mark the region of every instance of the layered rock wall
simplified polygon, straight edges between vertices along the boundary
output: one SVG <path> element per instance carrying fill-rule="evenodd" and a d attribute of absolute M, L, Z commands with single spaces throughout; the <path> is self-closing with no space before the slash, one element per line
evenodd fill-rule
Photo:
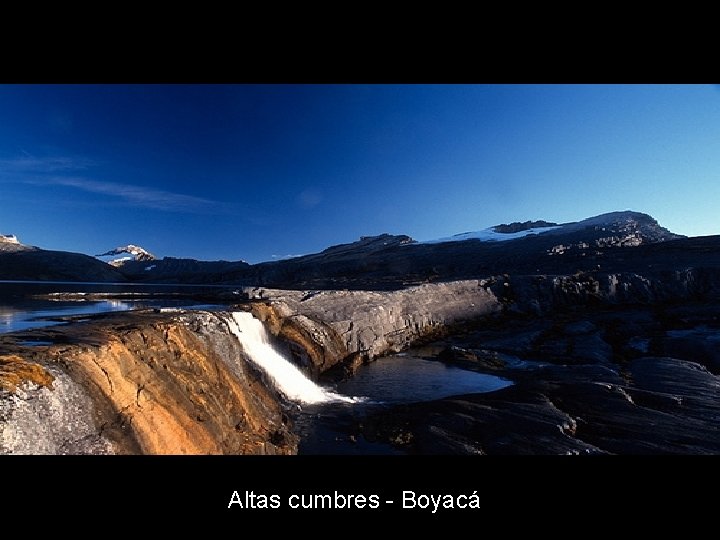
<path fill-rule="evenodd" d="M 124 315 L 101 322 L 71 325 L 56 331 L 69 344 L 46 347 L 28 347 L 0 357 L 0 453 L 132 453 L 155 454 L 284 454 L 296 452 L 296 439 L 290 432 L 277 395 L 246 360 L 238 342 L 229 332 L 222 317 L 207 311 L 171 316 L 144 314 Z"/>
<path fill-rule="evenodd" d="M 289 341 L 307 353 L 315 374 L 324 372 L 340 363 L 351 365 L 389 353 L 398 352 L 420 338 L 443 335 L 459 323 L 503 312 L 532 316 L 542 316 L 558 309 L 623 304 L 650 304 L 720 297 L 720 273 L 715 269 L 689 268 L 681 271 L 649 273 L 645 274 L 582 272 L 573 275 L 493 276 L 480 280 L 467 280 L 419 285 L 396 291 L 363 291 L 335 290 L 297 291 L 261 288 L 246 288 L 245 293 L 256 302 L 250 305 L 255 316 L 266 322 L 272 333 Z"/>
<path fill-rule="evenodd" d="M 343 361 L 355 361 L 359 358 L 371 359 L 386 353 L 398 352 L 420 338 L 440 334 L 450 325 L 499 312 L 502 308 L 498 296 L 477 279 L 417 286 L 397 291 L 382 292 L 364 291 L 291 291 L 271 289 L 247 289 L 250 298 L 266 300 L 251 305 L 253 313 L 268 324 L 271 332 L 298 344 L 309 354 L 316 369 L 322 372 Z"/>
<path fill-rule="evenodd" d="M 619 273 L 579 272 L 573 275 L 551 276 L 514 276 L 505 280 L 509 284 L 501 291 L 502 283 L 493 287 L 506 306 L 513 305 L 512 309 L 538 315 L 569 306 L 636 304 L 644 305 L 692 300 L 720 299 L 720 271 L 715 268 L 688 268 L 676 271 L 648 272 L 642 274 L 629 272 Z"/>

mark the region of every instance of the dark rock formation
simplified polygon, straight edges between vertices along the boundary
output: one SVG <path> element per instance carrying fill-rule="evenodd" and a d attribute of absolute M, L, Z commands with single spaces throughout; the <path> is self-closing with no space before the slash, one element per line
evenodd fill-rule
<path fill-rule="evenodd" d="M 423 285 L 399 291 L 288 291 L 268 289 L 250 289 L 246 291 L 250 298 L 263 299 L 267 302 L 252 304 L 253 313 L 268 324 L 271 332 L 297 344 L 308 353 L 316 372 L 324 372 L 339 363 L 358 365 L 359 360 L 370 360 L 382 354 L 400 351 L 421 338 L 429 338 L 441 336 L 455 326 L 501 310 L 501 305 L 495 294 L 477 281 L 459 281 L 455 282 Z"/>
<path fill-rule="evenodd" d="M 515 222 L 508 224 L 502 224 L 491 227 L 495 232 L 502 233 L 515 233 L 535 228 L 543 228 L 557 226 L 558 224 L 553 222 L 549 222 L 542 220 L 535 221 Z"/>
<path fill-rule="evenodd" d="M 421 339 L 427 340 L 463 330 L 465 326 L 501 313 L 511 317 L 531 318 L 576 310 L 611 308 L 627 305 L 661 306 L 670 303 L 720 299 L 720 270 L 689 269 L 681 272 L 657 272 L 648 277 L 632 273 L 615 274 L 583 273 L 567 276 L 497 276 L 482 280 L 469 280 L 413 286 L 399 291 L 297 291 L 262 288 L 246 288 L 243 293 L 257 302 L 250 306 L 256 316 L 269 324 L 272 333 L 294 343 L 309 355 L 307 362 L 313 366 L 311 374 L 323 373 L 340 362 L 358 366 L 358 359 L 371 360 L 380 355 L 401 351 Z M 540 357 L 571 363 L 606 363 L 611 361 L 614 353 L 607 333 L 588 321 L 570 321 L 567 326 L 554 329 L 539 321 L 532 329 L 516 331 L 512 336 L 498 335 L 489 339 L 489 348 L 512 354 L 524 354 L 533 349 Z M 695 361 L 707 362 L 710 369 L 716 369 L 716 343 L 709 333 L 705 346 L 696 340 L 701 328 L 693 333 L 694 352 L 678 353 L 682 359 L 689 354 L 699 355 Z M 684 338 L 679 334 L 670 334 L 665 339 L 667 355 L 677 351 Z M 611 332 L 632 332 L 632 326 L 618 323 Z"/>
<path fill-rule="evenodd" d="M 713 373 L 720 374 L 720 330 L 717 326 L 713 328 L 703 324 L 689 329 L 675 330 L 668 331 L 665 337 L 656 340 L 656 348 L 664 354 L 701 364 Z"/>
<path fill-rule="evenodd" d="M 524 361 L 514 357 L 504 357 L 506 369 L 493 366 L 492 372 L 514 380 L 514 385 L 492 393 L 460 396 L 429 402 L 395 406 L 388 410 L 375 411 L 357 427 L 369 440 L 390 442 L 410 453 L 515 454 L 613 453 L 622 454 L 688 453 L 715 454 L 720 450 L 720 379 L 697 363 L 670 357 L 652 357 L 635 350 L 632 359 L 624 355 L 629 334 L 615 332 L 616 323 L 625 317 L 641 321 L 633 329 L 645 336 L 656 335 L 658 324 L 677 325 L 669 320 L 659 321 L 640 307 L 628 311 L 612 312 L 585 312 L 582 319 L 567 323 L 568 315 L 558 316 L 547 331 L 538 333 L 529 347 L 521 336 Z M 508 342 L 531 323 L 503 319 L 503 323 L 461 336 L 447 337 L 448 341 L 491 348 L 503 335 Z M 591 326 L 605 333 L 616 352 L 609 358 L 577 357 L 570 344 L 584 335 L 597 336 Z M 566 357 L 553 359 L 541 355 L 549 339 L 557 343 Z M 488 366 L 477 365 L 476 370 L 489 370 Z M 592 333 L 578 334 L 581 329 Z"/>
<path fill-rule="evenodd" d="M 0 235 L 0 280 L 61 280 L 76 281 L 121 282 L 126 281 L 126 277 L 106 264 L 86 255 L 61 251 L 49 251 L 20 243 L 14 235 Z"/>
<path fill-rule="evenodd" d="M 60 251 L 52 251 L 37 249 L 25 249 L 17 251 L 0 251 L 0 279 L 7 280 L 35 280 L 107 282 L 122 282 L 127 281 L 127 277 L 111 266 L 87 255 Z"/>
<path fill-rule="evenodd" d="M 250 267 L 248 263 L 241 261 L 236 262 L 220 261 L 202 261 L 170 257 L 150 262 L 144 261 L 125 261 L 119 269 L 128 279 L 134 282 L 149 282 L 195 284 L 205 284 L 237 281 L 236 276 L 245 275 Z M 246 284 L 253 284 L 249 280 Z M 248 280 L 242 279 L 243 283 Z"/>

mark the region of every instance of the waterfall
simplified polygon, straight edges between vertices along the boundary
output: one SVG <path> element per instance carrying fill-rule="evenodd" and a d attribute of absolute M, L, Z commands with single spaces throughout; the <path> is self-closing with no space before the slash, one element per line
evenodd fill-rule
<path fill-rule="evenodd" d="M 357 398 L 341 395 L 327 390 L 316 384 L 311 380 L 297 367 L 276 350 L 269 341 L 267 332 L 261 321 L 253 317 L 251 313 L 245 312 L 234 312 L 228 321 L 231 332 L 236 336 L 251 361 L 265 372 L 272 380 L 278 390 L 290 400 L 310 404 L 314 403 L 339 402 L 357 402 Z"/>

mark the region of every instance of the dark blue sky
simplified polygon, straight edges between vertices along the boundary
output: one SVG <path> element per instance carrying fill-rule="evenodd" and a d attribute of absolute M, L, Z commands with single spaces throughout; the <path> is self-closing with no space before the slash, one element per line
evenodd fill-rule
<path fill-rule="evenodd" d="M 328 246 L 379 233 L 408 234 L 421 241 L 518 220 L 574 221 L 609 211 L 629 209 L 650 213 L 673 231 L 687 235 L 720 234 L 717 207 L 720 200 L 720 94 L 714 86 L 657 86 L 333 85 L 329 86 L 179 85 L 0 85 L 0 234 L 17 234 L 22 242 L 46 248 L 96 254 L 125 243 L 139 244 L 157 255 L 257 262 L 279 256 L 316 252 Z"/>

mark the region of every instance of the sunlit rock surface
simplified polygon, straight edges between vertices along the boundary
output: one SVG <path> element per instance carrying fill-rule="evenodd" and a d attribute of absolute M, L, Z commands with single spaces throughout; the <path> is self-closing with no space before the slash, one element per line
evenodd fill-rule
<path fill-rule="evenodd" d="M 295 452 L 296 439 L 290 432 L 277 394 L 248 363 L 238 342 L 228 331 L 225 321 L 218 314 L 199 312 L 175 315 L 146 313 L 122 314 L 103 317 L 99 320 L 32 332 L 56 344 L 49 346 L 23 347 L 13 344 L 12 337 L 4 337 L 0 349 L 0 453 L 108 453 L 185 454 L 286 454 Z"/>

